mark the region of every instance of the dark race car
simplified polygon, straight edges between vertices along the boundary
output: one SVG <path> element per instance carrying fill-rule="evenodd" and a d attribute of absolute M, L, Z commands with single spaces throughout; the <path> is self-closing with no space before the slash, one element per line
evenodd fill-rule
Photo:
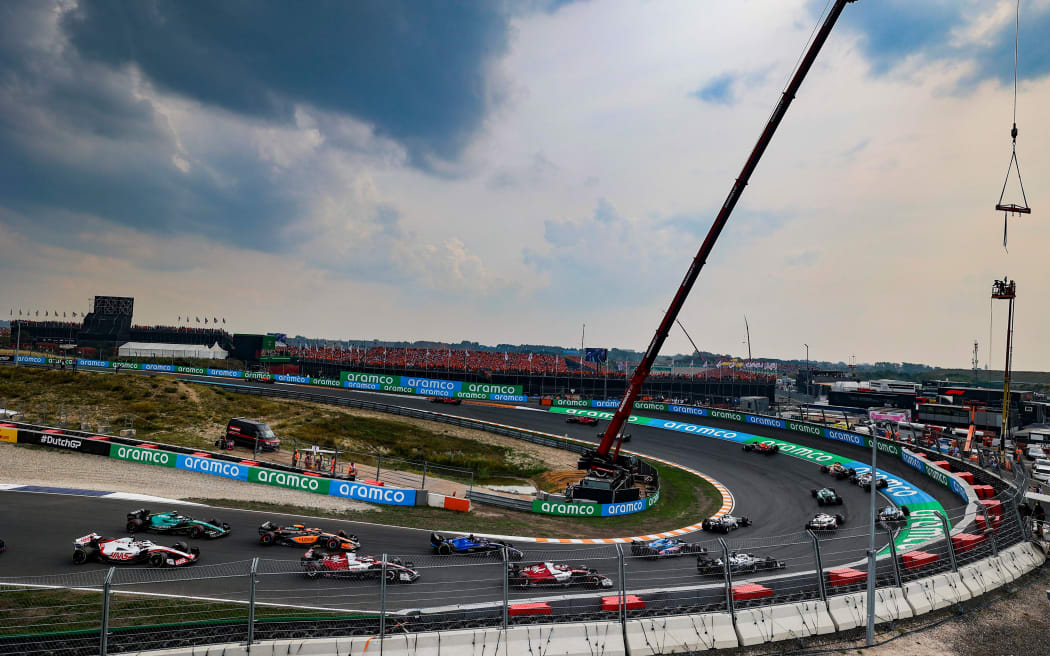
<path fill-rule="evenodd" d="M 843 465 L 839 463 L 835 463 L 829 466 L 827 465 L 821 465 L 819 470 L 823 473 L 830 473 L 840 480 L 854 477 L 856 473 L 854 469 L 847 468 Z"/>
<path fill-rule="evenodd" d="M 184 534 L 191 538 L 215 538 L 227 536 L 230 531 L 230 525 L 213 518 L 207 521 L 197 520 L 174 511 L 159 513 L 152 513 L 147 509 L 140 509 L 127 514 L 126 530 L 130 533 L 145 531 L 163 534 Z"/>
<path fill-rule="evenodd" d="M 75 565 L 83 564 L 90 560 L 113 564 L 147 564 L 152 567 L 174 567 L 195 564 L 199 559 L 200 553 L 198 547 L 188 547 L 185 543 L 179 542 L 170 547 L 155 544 L 147 540 L 138 540 L 132 537 L 104 539 L 99 534 L 93 533 L 75 540 L 72 561 Z"/>
<path fill-rule="evenodd" d="M 731 552 L 729 556 L 729 566 L 731 573 L 750 573 L 759 571 L 781 569 L 785 567 L 786 563 L 771 557 L 761 557 L 746 553 Z M 697 568 L 700 575 L 719 575 L 725 572 L 725 561 L 721 558 L 712 558 L 704 556 L 697 556 Z"/>
<path fill-rule="evenodd" d="M 836 530 L 845 523 L 845 518 L 840 514 L 832 515 L 824 513 L 817 513 L 806 525 L 807 529 L 815 531 L 827 531 Z"/>
<path fill-rule="evenodd" d="M 453 405 L 462 405 L 462 400 L 458 398 L 444 397 L 429 397 L 429 401 L 432 403 L 446 404 Z"/>
<path fill-rule="evenodd" d="M 907 506 L 902 506 L 898 507 L 893 505 L 884 506 L 879 512 L 878 517 L 879 521 L 886 524 L 894 524 L 906 522 L 910 515 L 910 511 Z"/>
<path fill-rule="evenodd" d="M 508 567 L 508 580 L 510 585 L 521 588 L 526 588 L 534 586 L 581 586 L 597 588 L 611 588 L 614 584 L 609 578 L 601 574 L 595 569 L 584 566 L 574 567 L 564 564 L 557 564 L 550 562 L 544 562 L 522 566 L 515 564 Z"/>
<path fill-rule="evenodd" d="M 6 550 L 6 546 L 3 540 L 1 538 L 0 541 L 0 553 L 2 553 Z"/>
<path fill-rule="evenodd" d="M 341 530 L 336 533 L 331 533 L 319 528 L 313 528 L 300 524 L 281 527 L 268 520 L 259 527 L 260 543 L 264 545 L 278 544 L 288 546 L 320 546 L 333 551 L 353 551 L 359 548 L 360 544 L 356 535 L 348 534 Z"/>
<path fill-rule="evenodd" d="M 380 578 L 383 574 L 383 563 L 381 559 L 349 552 L 327 552 L 316 547 L 306 552 L 300 559 L 305 575 L 309 578 L 328 577 L 353 579 Z M 410 562 L 404 562 L 398 558 L 386 562 L 386 579 L 388 583 L 412 583 L 420 577 L 419 572 L 413 569 L 414 565 Z"/>
<path fill-rule="evenodd" d="M 595 417 L 580 415 L 571 415 L 566 417 L 566 423 L 575 424 L 580 424 L 590 426 L 596 426 L 599 424 L 599 420 Z"/>
<path fill-rule="evenodd" d="M 719 518 L 711 518 L 703 520 L 702 525 L 702 530 L 718 533 L 728 533 L 732 530 L 753 525 L 749 517 L 725 515 Z"/>
<path fill-rule="evenodd" d="M 436 533 L 431 533 L 430 538 L 431 546 L 435 553 L 443 555 L 458 554 L 485 554 L 500 557 L 504 548 L 507 550 L 508 560 L 521 560 L 524 553 L 509 543 L 472 535 L 449 537 Z"/>
<path fill-rule="evenodd" d="M 811 490 L 811 494 L 817 501 L 819 506 L 830 505 L 842 505 L 843 501 L 837 494 L 833 488 L 823 488 L 819 490 L 815 489 Z"/>
<path fill-rule="evenodd" d="M 777 454 L 781 448 L 778 444 L 760 443 L 754 443 L 752 444 L 745 444 L 742 449 L 746 452 L 753 452 L 767 455 Z"/>
<path fill-rule="evenodd" d="M 698 544 L 685 542 L 681 540 L 672 538 L 661 538 L 649 541 L 642 541 L 632 540 L 631 545 L 631 555 L 653 559 L 680 556 L 688 554 L 702 554 L 707 552 L 706 548 Z"/>
<path fill-rule="evenodd" d="M 851 480 L 853 483 L 861 487 L 866 491 L 870 492 L 872 484 L 871 482 L 873 477 L 871 473 L 864 473 L 853 476 Z M 876 478 L 876 489 L 884 489 L 888 487 L 888 481 L 884 478 Z"/>

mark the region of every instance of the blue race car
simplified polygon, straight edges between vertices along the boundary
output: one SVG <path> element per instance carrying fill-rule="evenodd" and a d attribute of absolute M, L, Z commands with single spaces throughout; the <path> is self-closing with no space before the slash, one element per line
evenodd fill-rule
<path fill-rule="evenodd" d="M 443 555 L 458 554 L 482 554 L 500 556 L 505 547 L 510 560 L 522 560 L 523 552 L 508 543 L 472 535 L 448 537 L 435 533 L 430 534 L 431 545 L 435 553 Z"/>
<path fill-rule="evenodd" d="M 197 520 L 174 511 L 159 513 L 152 513 L 147 509 L 140 509 L 127 514 L 126 530 L 130 533 L 145 531 L 161 534 L 184 534 L 191 538 L 217 538 L 227 536 L 230 531 L 230 525 L 213 518 L 207 521 Z"/>
<path fill-rule="evenodd" d="M 707 549 L 699 544 L 686 542 L 673 538 L 661 538 L 649 541 L 631 540 L 631 552 L 633 556 L 639 556 L 651 559 L 669 557 L 675 557 L 688 554 L 707 554 Z"/>

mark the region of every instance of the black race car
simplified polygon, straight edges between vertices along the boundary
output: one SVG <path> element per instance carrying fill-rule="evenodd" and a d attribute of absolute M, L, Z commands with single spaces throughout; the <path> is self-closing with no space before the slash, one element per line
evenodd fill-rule
<path fill-rule="evenodd" d="M 706 553 L 707 549 L 699 544 L 686 542 L 675 538 L 661 538 L 649 541 L 631 540 L 631 555 L 652 559 L 674 557 L 690 554 L 701 554 Z"/>
<path fill-rule="evenodd" d="M 754 443 L 750 444 L 745 444 L 742 449 L 746 452 L 753 452 L 766 455 L 770 455 L 778 453 L 780 449 L 780 445 L 776 444 L 762 443 Z"/>
<path fill-rule="evenodd" d="M 6 550 L 6 546 L 3 540 L 1 538 L 0 541 L 0 553 L 2 553 Z"/>
<path fill-rule="evenodd" d="M 140 509 L 127 514 L 126 530 L 130 533 L 135 533 L 141 531 L 175 535 L 184 534 L 191 538 L 216 538 L 228 535 L 230 531 L 230 525 L 213 518 L 206 521 L 198 520 L 174 511 L 159 513 L 152 513 L 147 509 Z"/>
<path fill-rule="evenodd" d="M 910 511 L 907 506 L 902 506 L 898 507 L 893 505 L 888 505 L 880 510 L 878 516 L 879 521 L 886 524 L 894 524 L 906 522 L 910 515 Z"/>
<path fill-rule="evenodd" d="M 431 533 L 430 538 L 431 546 L 435 553 L 443 555 L 458 554 L 485 554 L 500 557 L 504 548 L 506 548 L 509 560 L 521 560 L 524 553 L 509 543 L 476 536 L 474 535 L 447 537 L 437 533 Z"/>
<path fill-rule="evenodd" d="M 830 473 L 840 480 L 849 478 L 853 478 L 856 474 L 855 470 L 851 468 L 847 468 L 843 465 L 839 463 L 835 463 L 829 466 L 825 465 L 820 465 L 820 471 L 823 473 Z"/>
<path fill-rule="evenodd" d="M 806 525 L 807 529 L 815 531 L 826 531 L 835 530 L 845 523 L 845 518 L 840 514 L 832 515 L 824 513 L 817 513 Z"/>
<path fill-rule="evenodd" d="M 314 528 L 299 524 L 295 524 L 288 526 L 279 526 L 268 520 L 259 527 L 260 543 L 264 545 L 270 545 L 277 544 L 289 546 L 320 546 L 333 551 L 353 551 L 359 548 L 360 542 L 356 535 L 348 534 L 341 530 L 336 533 L 331 533 L 319 528 Z"/>
<path fill-rule="evenodd" d="M 771 557 L 760 557 L 752 554 L 731 552 L 729 558 L 730 573 L 750 573 L 759 571 L 781 569 L 785 567 L 786 563 Z M 702 575 L 719 575 L 725 572 L 725 561 L 721 558 L 712 558 L 701 555 L 697 559 L 697 570 Z"/>
<path fill-rule="evenodd" d="M 750 518 L 742 516 L 725 515 L 719 518 L 709 518 L 702 521 L 702 530 L 718 533 L 728 533 L 733 530 L 753 525 Z"/>
<path fill-rule="evenodd" d="M 811 490 L 811 495 L 818 501 L 818 505 L 822 506 L 827 505 L 842 505 L 843 501 L 837 494 L 833 488 L 823 488 L 819 490 L 815 489 Z"/>
<path fill-rule="evenodd" d="M 852 477 L 851 481 L 855 484 L 861 487 L 866 491 L 870 492 L 872 484 L 871 482 L 873 478 L 871 473 L 865 473 L 861 474 L 858 474 Z M 884 489 L 888 487 L 888 481 L 884 478 L 876 478 L 876 489 Z"/>
<path fill-rule="evenodd" d="M 92 533 L 75 540 L 72 561 L 75 565 L 83 564 L 92 559 L 105 563 L 116 564 L 136 564 L 145 563 L 152 567 L 174 567 L 195 564 L 199 559 L 200 553 L 198 547 L 188 547 L 185 543 L 179 542 L 170 547 L 155 544 L 147 540 L 138 540 L 132 537 L 104 539 L 98 534 Z"/>
<path fill-rule="evenodd" d="M 575 424 L 579 424 L 591 426 L 596 426 L 599 424 L 599 420 L 595 417 L 580 415 L 569 415 L 566 419 L 566 423 Z"/>

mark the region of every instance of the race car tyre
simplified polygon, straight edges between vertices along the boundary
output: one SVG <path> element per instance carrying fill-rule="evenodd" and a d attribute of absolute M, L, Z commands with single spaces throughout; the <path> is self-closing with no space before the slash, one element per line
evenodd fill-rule
<path fill-rule="evenodd" d="M 825 502 L 823 498 L 818 498 L 820 497 L 817 498 L 818 506 L 823 506 Z"/>
<path fill-rule="evenodd" d="M 194 525 L 190 527 L 188 532 L 188 536 L 192 539 L 200 538 L 203 533 L 203 529 L 198 525 Z"/>
<path fill-rule="evenodd" d="M 340 546 L 340 542 L 338 538 L 334 537 L 331 537 L 326 540 L 325 545 L 328 549 L 333 550 L 337 550 Z"/>
<path fill-rule="evenodd" d="M 525 588 L 529 587 L 530 580 L 526 577 L 517 577 L 513 578 L 509 581 L 509 585 L 514 587 Z"/>
<path fill-rule="evenodd" d="M 398 583 L 399 579 L 397 570 L 388 568 L 385 573 L 387 584 L 391 584 Z"/>
<path fill-rule="evenodd" d="M 133 519 L 128 521 L 126 525 L 126 529 L 128 533 L 134 533 L 140 530 L 142 526 L 142 521 L 138 519 Z"/>
<path fill-rule="evenodd" d="M 260 535 L 260 543 L 264 545 L 272 545 L 276 538 L 275 534 L 272 532 L 265 532 Z"/>
<path fill-rule="evenodd" d="M 437 552 L 441 555 L 451 555 L 452 551 L 452 547 L 447 543 L 441 543 L 438 547 Z"/>
<path fill-rule="evenodd" d="M 747 517 L 740 517 L 739 520 L 740 526 L 745 527 L 751 526 L 753 522 Z"/>
<path fill-rule="evenodd" d="M 780 445 L 778 444 L 774 444 L 772 450 L 774 453 L 778 453 L 780 449 Z"/>
<path fill-rule="evenodd" d="M 85 549 L 78 548 L 73 551 L 72 557 L 72 563 L 75 565 L 81 565 L 87 562 L 88 558 L 88 553 Z"/>
<path fill-rule="evenodd" d="M 149 566 L 154 567 L 161 567 L 164 565 L 165 559 L 164 555 L 160 553 L 154 553 L 149 555 L 148 562 Z"/>
<path fill-rule="evenodd" d="M 851 468 L 846 471 L 851 478 L 856 476 L 856 470 Z"/>
<path fill-rule="evenodd" d="M 817 495 L 818 491 L 815 489 L 811 489 L 811 496 L 815 498 L 817 497 Z"/>
<path fill-rule="evenodd" d="M 312 579 L 316 579 L 320 577 L 321 573 L 318 564 L 314 562 L 305 562 L 304 565 L 304 572 L 306 577 Z"/>
<path fill-rule="evenodd" d="M 184 552 L 185 553 L 189 553 L 190 551 L 188 544 L 180 541 L 175 543 L 172 548 L 178 551 Z"/>
<path fill-rule="evenodd" d="M 870 483 L 865 483 L 862 487 L 866 492 L 870 492 L 871 491 L 871 487 Z"/>
<path fill-rule="evenodd" d="M 843 505 L 843 499 L 840 497 L 836 497 L 835 505 Z"/>
<path fill-rule="evenodd" d="M 742 447 L 744 452 L 749 452 L 753 449 L 752 445 L 748 444 L 747 444 Z"/>
<path fill-rule="evenodd" d="M 590 587 L 592 587 L 596 589 L 601 588 L 601 577 L 597 576 L 591 576 L 588 582 Z"/>
<path fill-rule="evenodd" d="M 838 525 L 844 524 L 845 522 L 845 518 L 840 514 L 836 514 L 835 517 Z"/>
<path fill-rule="evenodd" d="M 900 510 L 904 515 L 905 517 L 910 516 L 910 511 L 908 507 L 906 506 L 900 506 Z"/>
<path fill-rule="evenodd" d="M 821 465 L 820 468 L 821 473 L 827 473 L 830 471 L 829 470 L 828 466 L 824 465 Z"/>

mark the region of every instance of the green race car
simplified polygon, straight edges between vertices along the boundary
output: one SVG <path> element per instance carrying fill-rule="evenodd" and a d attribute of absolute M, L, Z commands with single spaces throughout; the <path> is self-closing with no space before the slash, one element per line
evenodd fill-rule
<path fill-rule="evenodd" d="M 147 509 L 140 509 L 127 514 L 126 530 L 130 533 L 145 531 L 163 534 L 184 534 L 192 538 L 217 538 L 227 536 L 230 532 L 230 525 L 213 518 L 206 521 L 198 520 L 174 511 L 159 513 L 152 513 Z"/>
<path fill-rule="evenodd" d="M 811 490 L 811 495 L 817 499 L 818 505 L 822 506 L 827 505 L 842 505 L 843 501 L 832 488 L 823 488 L 819 490 L 815 489 Z"/>

